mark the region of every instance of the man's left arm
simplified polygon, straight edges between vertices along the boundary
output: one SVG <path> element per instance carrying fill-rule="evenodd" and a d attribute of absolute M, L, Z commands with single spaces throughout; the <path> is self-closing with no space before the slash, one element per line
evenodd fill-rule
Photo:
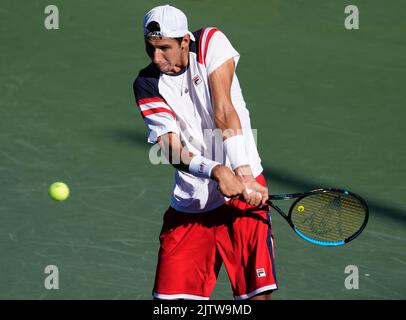
<path fill-rule="evenodd" d="M 216 127 L 222 131 L 223 137 L 223 143 L 227 154 L 231 160 L 234 172 L 241 180 L 247 188 L 255 191 L 245 198 L 245 201 L 253 205 L 265 204 L 268 198 L 268 189 L 257 182 L 252 172 L 248 161 L 248 157 L 245 153 L 244 138 L 240 119 L 231 99 L 231 87 L 234 75 L 235 66 L 234 59 L 232 58 L 222 64 L 209 75 L 209 80 L 214 113 L 214 120 Z"/>

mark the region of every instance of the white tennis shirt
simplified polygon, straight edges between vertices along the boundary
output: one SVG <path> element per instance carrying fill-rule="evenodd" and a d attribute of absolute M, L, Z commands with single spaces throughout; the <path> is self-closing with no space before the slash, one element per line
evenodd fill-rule
<path fill-rule="evenodd" d="M 189 65 L 176 74 L 168 74 L 162 73 L 151 64 L 140 72 L 134 83 L 134 91 L 137 103 L 147 127 L 149 143 L 156 143 L 158 137 L 172 131 L 178 134 L 184 147 L 194 154 L 218 161 L 231 168 L 228 158 L 223 153 L 223 143 L 221 134 L 210 134 L 216 128 L 213 118 L 213 108 L 208 78 L 211 73 L 230 58 L 234 58 L 236 67 L 240 56 L 223 32 L 215 28 L 204 28 L 193 33 L 197 41 L 190 41 Z M 217 182 L 211 179 L 200 178 L 185 172 L 176 170 L 171 205 L 175 209 L 182 212 L 197 213 L 212 210 L 222 205 L 227 200 L 217 189 Z M 232 102 L 240 119 L 245 141 L 246 151 L 254 177 L 258 176 L 263 170 L 251 127 L 249 113 L 245 103 L 237 77 L 234 72 L 231 90 Z"/>

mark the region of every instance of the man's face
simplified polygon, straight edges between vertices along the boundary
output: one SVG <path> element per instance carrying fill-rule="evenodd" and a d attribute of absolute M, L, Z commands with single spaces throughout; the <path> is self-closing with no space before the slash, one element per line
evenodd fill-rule
<path fill-rule="evenodd" d="M 147 54 L 160 71 L 164 73 L 169 73 L 174 72 L 175 65 L 179 65 L 181 61 L 181 54 L 182 52 L 181 47 L 175 39 L 169 38 L 156 39 L 146 39 L 145 41 Z"/>

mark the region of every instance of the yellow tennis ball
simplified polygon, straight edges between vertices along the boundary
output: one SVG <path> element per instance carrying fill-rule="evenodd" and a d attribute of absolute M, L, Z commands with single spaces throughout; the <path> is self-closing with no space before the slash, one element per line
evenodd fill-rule
<path fill-rule="evenodd" d="M 68 187 L 65 183 L 61 182 L 56 182 L 52 184 L 49 189 L 49 194 L 51 197 L 53 199 L 57 201 L 62 201 L 67 199 L 69 195 L 70 191 Z"/>
<path fill-rule="evenodd" d="M 303 212 L 304 211 L 304 207 L 305 206 L 301 205 L 297 207 L 299 208 L 297 209 L 299 212 Z"/>

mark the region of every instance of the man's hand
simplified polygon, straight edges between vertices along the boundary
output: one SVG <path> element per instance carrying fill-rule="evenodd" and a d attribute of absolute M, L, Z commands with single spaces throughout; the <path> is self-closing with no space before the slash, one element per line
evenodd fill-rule
<path fill-rule="evenodd" d="M 241 180 L 246 188 L 246 191 L 250 197 L 247 201 L 248 203 L 252 205 L 261 207 L 265 205 L 269 197 L 268 192 L 268 188 L 264 186 L 263 186 L 254 179 L 249 181 L 248 181 L 244 178 L 242 178 L 238 176 Z"/>
<path fill-rule="evenodd" d="M 217 181 L 219 186 L 219 191 L 225 196 L 229 198 L 242 198 L 242 200 L 253 206 L 258 206 L 263 207 L 268 199 L 268 188 L 263 186 L 256 181 L 252 176 L 239 176 L 235 175 L 233 171 L 227 167 L 223 165 L 216 165 L 212 170 L 211 174 L 213 179 Z"/>
<path fill-rule="evenodd" d="M 247 196 L 246 198 L 244 194 L 244 200 L 248 203 L 252 205 L 261 207 L 265 205 L 269 197 L 268 190 L 267 186 L 263 186 L 255 180 L 249 165 L 245 166 L 242 166 L 235 169 L 236 175 L 239 179 L 244 185 L 246 189 Z"/>
<path fill-rule="evenodd" d="M 216 165 L 212 170 L 211 175 L 214 180 L 218 182 L 219 190 L 223 195 L 229 198 L 235 198 L 241 196 L 244 192 L 246 193 L 245 187 L 243 183 L 237 178 L 231 169 L 223 165 Z"/>

